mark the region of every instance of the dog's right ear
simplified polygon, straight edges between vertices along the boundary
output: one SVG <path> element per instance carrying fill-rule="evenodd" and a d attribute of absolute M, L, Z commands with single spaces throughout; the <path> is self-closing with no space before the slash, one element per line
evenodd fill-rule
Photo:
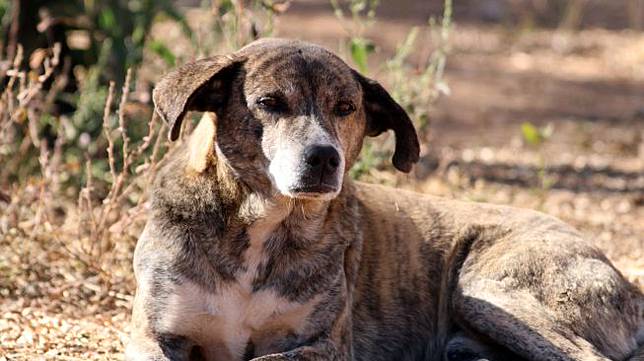
<path fill-rule="evenodd" d="M 226 103 L 233 77 L 244 60 L 233 55 L 222 55 L 203 59 L 188 63 L 176 69 L 162 78 L 153 91 L 153 99 L 156 111 L 167 123 L 169 127 L 169 139 L 173 141 L 179 137 L 183 118 L 188 111 L 217 111 Z"/>

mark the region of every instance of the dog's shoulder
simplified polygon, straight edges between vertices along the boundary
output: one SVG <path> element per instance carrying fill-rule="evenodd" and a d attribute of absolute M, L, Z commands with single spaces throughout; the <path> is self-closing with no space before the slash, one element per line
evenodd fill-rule
<path fill-rule="evenodd" d="M 237 211 L 240 205 L 240 196 L 241 188 L 240 184 L 224 174 L 228 171 L 224 165 L 216 164 L 200 172 L 196 172 L 190 167 L 191 149 L 189 143 L 182 143 L 173 149 L 160 169 L 152 186 L 151 195 L 151 219 L 155 220 L 160 227 L 167 228 L 180 228 L 184 226 L 193 226 L 204 223 L 222 229 Z"/>

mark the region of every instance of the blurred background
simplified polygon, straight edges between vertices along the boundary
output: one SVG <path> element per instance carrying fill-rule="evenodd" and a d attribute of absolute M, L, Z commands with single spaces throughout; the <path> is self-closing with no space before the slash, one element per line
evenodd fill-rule
<path fill-rule="evenodd" d="M 151 90 L 163 74 L 178 65 L 205 56 L 232 51 L 259 37 L 278 36 L 310 40 L 332 49 L 359 71 L 382 82 L 414 119 L 422 142 L 421 161 L 409 176 L 394 172 L 389 161 L 394 137 L 386 135 L 367 141 L 351 177 L 458 199 L 499 203 L 540 210 L 570 222 L 606 253 L 627 278 L 644 288 L 644 0 L 382 0 L 203 0 L 0 0 L 0 356 L 0 360 L 46 359 L 59 360 L 118 359 L 127 335 L 134 284 L 131 266 L 132 251 L 145 220 L 148 187 L 169 148 L 165 127 L 152 113 Z M 185 135 L 195 123 L 186 122 Z"/>

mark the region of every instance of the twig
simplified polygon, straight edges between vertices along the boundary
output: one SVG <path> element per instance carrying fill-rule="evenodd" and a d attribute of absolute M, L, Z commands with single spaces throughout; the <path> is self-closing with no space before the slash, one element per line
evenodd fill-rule
<path fill-rule="evenodd" d="M 122 90 L 122 95 L 119 106 L 118 115 L 119 125 L 119 129 L 123 142 L 122 146 L 123 168 L 121 174 L 127 174 L 126 169 L 129 162 L 128 155 L 129 157 L 129 144 L 130 140 L 127 134 L 126 124 L 125 119 L 125 111 L 127 100 L 129 96 L 130 90 L 131 72 L 131 68 L 128 68 L 125 81 Z"/>
<path fill-rule="evenodd" d="M 91 193 L 93 188 L 92 183 L 93 178 L 92 177 L 91 168 L 92 170 L 91 162 L 91 158 L 87 155 L 86 166 L 86 176 L 87 178 L 86 187 L 80 192 L 79 197 L 82 195 L 83 198 L 85 198 L 86 206 L 86 211 L 89 215 L 90 223 L 91 221 L 90 233 L 91 243 L 90 250 L 89 254 L 92 255 L 93 253 L 95 242 L 97 236 L 96 232 L 98 227 L 94 213 L 94 207 L 92 203 L 91 197 Z M 80 210 L 82 211 L 82 207 Z"/>
<path fill-rule="evenodd" d="M 108 146 L 106 150 L 108 155 L 108 160 L 112 181 L 115 182 L 116 178 L 115 162 L 114 155 L 114 144 L 113 139 L 110 132 L 111 128 L 109 123 L 109 119 L 111 114 L 111 108 L 114 91 L 115 82 L 110 82 L 108 90 L 107 98 L 105 104 L 103 116 L 103 129 L 105 137 L 108 142 Z"/>
<path fill-rule="evenodd" d="M 43 207 L 45 203 L 47 184 L 47 180 L 49 177 L 48 171 L 49 169 L 48 162 L 49 164 L 49 153 L 47 149 L 47 141 L 40 142 L 40 154 L 39 161 L 43 175 L 43 179 L 40 180 L 39 189 L 39 196 L 38 203 L 36 211 L 34 218 L 33 228 L 30 236 L 30 240 L 34 241 L 33 240 L 41 224 L 43 211 Z"/>

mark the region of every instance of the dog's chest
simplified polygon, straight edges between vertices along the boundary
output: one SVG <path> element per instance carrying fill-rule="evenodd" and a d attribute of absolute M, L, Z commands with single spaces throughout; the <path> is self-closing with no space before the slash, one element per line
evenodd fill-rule
<path fill-rule="evenodd" d="M 236 281 L 224 283 L 213 292 L 206 289 L 190 281 L 185 281 L 176 286 L 168 300 L 163 324 L 168 332 L 187 336 L 200 344 L 208 360 L 239 360 L 279 351 L 276 347 L 287 337 L 303 333 L 306 321 L 316 304 L 315 299 L 304 303 L 292 302 L 279 295 L 273 288 L 253 290 L 253 281 L 261 264 L 268 260 L 264 244 L 273 231 L 273 227 L 266 225 L 258 225 L 248 228 L 249 246 L 244 253 L 244 265 L 236 275 Z"/>

